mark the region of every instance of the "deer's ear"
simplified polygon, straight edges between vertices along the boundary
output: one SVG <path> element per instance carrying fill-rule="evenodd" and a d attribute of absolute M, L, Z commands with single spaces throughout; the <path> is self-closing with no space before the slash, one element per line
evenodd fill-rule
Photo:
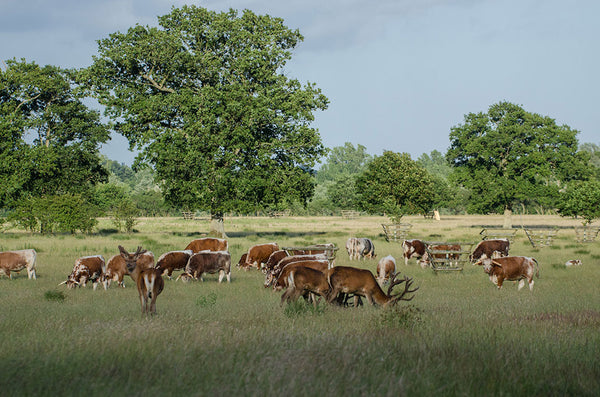
<path fill-rule="evenodd" d="M 127 251 L 120 245 L 118 246 L 120 253 L 120 255 L 123 257 L 128 257 L 129 255 Z"/>

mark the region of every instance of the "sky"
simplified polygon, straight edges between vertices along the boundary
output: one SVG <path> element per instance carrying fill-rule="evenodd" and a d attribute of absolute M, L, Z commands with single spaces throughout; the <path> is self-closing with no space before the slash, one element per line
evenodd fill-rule
<path fill-rule="evenodd" d="M 600 2 L 593 0 L 303 0 L 216 0 L 194 1 L 162 0 L 0 0 L 0 60 L 19 59 L 68 68 L 88 67 L 97 51 L 97 41 L 115 32 L 125 32 L 135 24 L 157 26 L 157 17 L 170 13 L 172 7 L 192 4 L 217 11 L 251 9 L 254 13 L 281 17 L 289 28 L 298 29 L 304 38 L 285 67 L 285 74 L 302 82 L 314 82 L 330 100 L 329 109 L 317 112 L 315 122 L 325 146 L 331 148 L 350 143 L 365 146 L 369 154 L 381 155 L 384 150 L 409 153 L 413 159 L 435 150 L 445 153 L 449 146 L 449 134 L 452 127 L 462 124 L 467 113 L 486 112 L 492 104 L 506 101 L 522 106 L 526 111 L 551 117 L 560 125 L 567 125 L 579 131 L 578 142 L 599 144 L 600 64 Z M 100 150 L 113 160 L 130 165 L 135 157 L 124 138 L 113 134 L 113 139 Z"/>

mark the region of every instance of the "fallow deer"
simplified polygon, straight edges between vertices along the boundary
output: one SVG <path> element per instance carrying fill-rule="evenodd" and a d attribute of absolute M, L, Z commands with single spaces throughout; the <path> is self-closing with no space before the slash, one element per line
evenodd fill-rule
<path fill-rule="evenodd" d="M 128 273 L 134 281 L 137 287 L 140 299 L 142 315 L 147 314 L 156 315 L 156 301 L 157 297 L 162 291 L 164 287 L 164 281 L 161 275 L 162 270 L 154 268 L 142 268 L 137 262 L 139 257 L 143 255 L 148 250 L 142 250 L 141 246 L 138 247 L 135 253 L 131 254 L 126 251 L 123 247 L 119 245 L 120 254 L 125 261 Z"/>
<path fill-rule="evenodd" d="M 393 305 L 402 300 L 409 301 L 413 299 L 415 295 L 409 295 L 417 291 L 418 287 L 411 289 L 413 279 L 405 276 L 401 279 L 397 279 L 399 272 L 390 278 L 390 284 L 388 288 L 387 294 L 383 292 L 373 274 L 369 270 L 343 266 L 336 266 L 326 271 L 326 275 L 331 289 L 328 299 L 330 303 L 337 299 L 339 294 L 352 294 L 365 297 L 369 303 L 384 306 Z M 392 289 L 396 286 L 404 283 L 404 289 L 400 292 L 396 294 L 392 294 Z"/>
<path fill-rule="evenodd" d="M 323 272 L 309 267 L 299 266 L 293 268 L 288 274 L 287 279 L 288 289 L 282 294 L 281 303 L 295 301 L 301 296 L 307 298 L 309 294 L 313 294 L 313 305 L 316 306 L 318 302 L 317 301 L 316 296 L 320 296 L 327 300 L 330 289 L 326 276 Z"/>

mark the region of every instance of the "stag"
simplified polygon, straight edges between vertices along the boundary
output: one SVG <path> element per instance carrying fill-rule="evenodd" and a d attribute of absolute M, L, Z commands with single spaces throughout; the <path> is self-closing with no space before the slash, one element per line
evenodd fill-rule
<path fill-rule="evenodd" d="M 134 281 L 137 287 L 140 299 L 142 315 L 147 314 L 156 315 L 156 301 L 157 297 L 162 291 L 164 287 L 164 281 L 161 275 L 162 271 L 153 267 L 151 268 L 142 268 L 138 263 L 138 259 L 148 250 L 142 250 L 141 246 L 138 247 L 135 253 L 131 254 L 126 251 L 123 247 L 119 245 L 120 256 L 125 260 L 127 270 L 129 274 Z"/>
<path fill-rule="evenodd" d="M 405 276 L 399 280 L 399 272 L 390 278 L 390 282 L 386 295 L 379 285 L 373 274 L 369 270 L 343 266 L 338 266 L 327 270 L 326 274 L 331 290 L 327 301 L 331 303 L 337 298 L 339 294 L 353 294 L 356 296 L 364 296 L 371 305 L 377 304 L 386 307 L 397 303 L 402 300 L 409 301 L 413 299 L 418 287 L 411 289 L 413 283 L 413 279 Z M 394 295 L 391 290 L 398 285 L 403 285 L 404 289 Z"/>

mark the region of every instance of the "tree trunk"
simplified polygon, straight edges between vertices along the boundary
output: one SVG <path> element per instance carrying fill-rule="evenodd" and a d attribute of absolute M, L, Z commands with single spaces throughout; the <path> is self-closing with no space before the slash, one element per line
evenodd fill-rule
<path fill-rule="evenodd" d="M 211 236 L 225 239 L 227 236 L 224 229 L 223 213 L 220 212 L 216 213 L 211 213 L 211 219 L 209 229 L 209 235 Z"/>
<path fill-rule="evenodd" d="M 504 213 L 504 223 L 503 228 L 508 229 L 512 229 L 512 210 L 508 208 L 505 208 Z"/>

